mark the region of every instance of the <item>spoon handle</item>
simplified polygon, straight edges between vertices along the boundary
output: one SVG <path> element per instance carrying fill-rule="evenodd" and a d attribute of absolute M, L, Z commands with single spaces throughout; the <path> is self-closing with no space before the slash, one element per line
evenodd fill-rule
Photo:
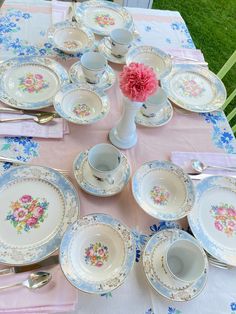
<path fill-rule="evenodd" d="M 229 167 L 217 166 L 209 165 L 208 168 L 220 169 L 230 171 L 236 172 L 236 167 Z"/>
<path fill-rule="evenodd" d="M 19 283 L 9 284 L 11 285 L 0 286 L 0 290 L 1 290 L 13 287 L 17 286 L 21 286 L 22 284 L 22 282 L 17 282 Z"/>
<path fill-rule="evenodd" d="M 32 117 L 22 117 L 18 118 L 8 118 L 0 119 L 0 123 L 5 122 L 17 121 L 22 120 L 33 120 L 36 118 Z"/>

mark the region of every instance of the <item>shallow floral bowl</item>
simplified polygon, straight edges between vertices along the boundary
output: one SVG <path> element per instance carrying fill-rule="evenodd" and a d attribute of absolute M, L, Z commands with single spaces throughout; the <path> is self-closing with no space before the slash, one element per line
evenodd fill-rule
<path fill-rule="evenodd" d="M 122 284 L 127 276 L 133 265 L 135 257 L 135 243 L 132 234 L 127 227 L 111 216 L 104 214 L 92 214 L 83 217 L 68 228 L 61 243 L 60 252 L 60 263 L 63 271 L 68 280 L 77 288 L 85 292 L 97 294 L 106 293 L 116 288 Z"/>
<path fill-rule="evenodd" d="M 58 114 L 65 119 L 73 123 L 78 124 L 91 124 L 97 122 L 105 117 L 109 111 L 109 99 L 104 92 L 100 90 L 94 91 L 92 87 L 85 85 L 68 84 L 57 93 L 54 99 L 54 107 Z"/>
<path fill-rule="evenodd" d="M 80 52 L 82 53 L 92 47 L 94 43 L 94 36 L 92 32 L 86 28 L 81 26 L 77 23 L 67 21 L 61 22 L 56 24 L 48 30 L 48 37 L 51 42 L 58 48 L 64 52 L 72 54 Z"/>
<path fill-rule="evenodd" d="M 132 190 L 135 199 L 142 209 L 150 215 L 158 219 L 169 221 L 172 220 L 176 220 L 182 218 L 188 214 L 194 204 L 195 196 L 193 184 L 189 177 L 181 168 L 170 162 L 166 161 L 152 161 L 144 164 L 138 169 L 134 175 L 132 182 Z"/>

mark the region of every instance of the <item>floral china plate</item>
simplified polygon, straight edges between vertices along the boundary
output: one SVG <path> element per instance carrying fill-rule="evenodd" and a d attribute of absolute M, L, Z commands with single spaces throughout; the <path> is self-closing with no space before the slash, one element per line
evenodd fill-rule
<path fill-rule="evenodd" d="M 100 80 L 97 84 L 91 84 L 87 82 L 84 76 L 81 65 L 80 60 L 72 65 L 69 72 L 70 76 L 72 82 L 78 84 L 87 84 L 91 87 L 95 87 L 93 88 L 96 89 L 106 90 L 112 87 L 116 80 L 116 75 L 113 69 L 108 65 L 107 65 L 105 73 L 102 76 Z"/>
<path fill-rule="evenodd" d="M 81 218 L 69 227 L 65 233 L 60 246 L 60 262 L 62 270 L 69 282 L 77 288 L 85 292 L 95 294 L 100 294 L 109 292 L 120 286 L 124 281 L 133 267 L 136 253 L 135 242 L 130 230 L 118 220 L 106 214 L 91 214 Z"/>
<path fill-rule="evenodd" d="M 23 265 L 32 264 L 44 259 L 59 248 L 62 236 L 70 223 L 72 223 L 78 219 L 80 205 L 78 195 L 72 184 L 62 175 L 53 169 L 39 166 L 19 166 L 3 174 L 0 179 L 0 200 L 1 204 L 0 219 L 0 262 L 15 265 Z"/>
<path fill-rule="evenodd" d="M 168 221 L 181 219 L 187 215 L 193 207 L 195 198 L 194 187 L 192 182 L 188 175 L 179 166 L 167 161 L 151 161 L 145 163 L 137 170 L 132 179 L 132 190 L 135 200 L 146 213 L 157 219 Z"/>
<path fill-rule="evenodd" d="M 59 49 L 66 53 L 72 54 L 79 53 L 83 53 L 87 50 L 91 49 L 93 47 L 95 39 L 93 32 L 86 28 L 81 26 L 77 23 L 68 21 L 64 21 L 55 24 L 48 29 L 48 37 L 51 42 Z"/>
<path fill-rule="evenodd" d="M 0 64 L 0 100 L 10 106 L 15 108 L 27 110 L 35 110 L 47 107 L 52 105 L 53 98 L 59 89 L 64 85 L 69 83 L 69 76 L 67 72 L 59 63 L 52 59 L 41 57 L 19 57 L 5 61 Z"/>
<path fill-rule="evenodd" d="M 168 229 L 160 231 L 153 235 L 147 243 L 144 249 L 143 256 L 143 263 L 144 271 L 149 282 L 155 291 L 166 298 L 173 301 L 188 301 L 194 298 L 201 293 L 205 286 L 207 280 L 208 266 L 208 262 L 207 257 L 203 249 L 202 251 L 205 259 L 205 270 L 201 277 L 193 283 L 184 283 L 169 276 L 164 267 L 163 259 L 167 248 L 171 243 L 179 239 L 185 239 L 190 241 L 199 246 L 199 244 L 196 239 L 186 232 L 178 229 Z"/>
<path fill-rule="evenodd" d="M 108 96 L 101 90 L 95 90 L 87 85 L 68 84 L 61 89 L 56 95 L 54 99 L 54 107 L 57 113 L 63 118 L 73 123 L 81 125 L 86 124 L 92 124 L 97 122 L 104 118 L 108 113 L 110 108 Z"/>
<path fill-rule="evenodd" d="M 172 61 L 170 55 L 167 54 L 163 51 L 155 47 L 149 46 L 137 46 L 139 47 L 134 47 L 129 50 L 126 57 L 126 63 L 127 65 L 131 63 L 132 62 L 136 62 L 145 64 L 146 66 L 150 66 L 154 71 L 155 72 L 158 79 L 162 79 L 170 73 L 172 68 Z"/>
<path fill-rule="evenodd" d="M 84 25 L 96 34 L 100 35 L 105 36 L 109 35 L 112 30 L 118 28 L 122 28 L 131 29 L 133 26 L 133 19 L 130 13 L 124 8 L 118 4 L 113 2 L 105 1 L 97 1 L 91 0 L 93 1 L 87 1 L 83 2 L 77 7 L 76 12 L 76 17 L 79 22 Z"/>
<path fill-rule="evenodd" d="M 170 102 L 168 101 L 167 101 L 165 106 L 153 117 L 146 117 L 141 111 L 141 110 L 138 111 L 135 118 L 135 122 L 140 125 L 147 127 L 158 127 L 162 126 L 166 124 L 172 119 L 173 115 L 173 108 Z"/>
<path fill-rule="evenodd" d="M 114 184 L 110 184 L 105 181 L 100 181 L 95 177 L 93 175 L 90 169 L 87 158 L 88 158 L 88 151 L 82 152 L 75 158 L 73 166 L 74 174 L 77 181 L 81 188 L 86 192 L 93 195 L 101 197 L 106 197 L 114 195 L 120 193 L 127 184 L 130 178 L 131 173 L 131 169 L 128 161 L 126 157 L 122 154 L 121 164 L 120 168 L 114 176 Z"/>
<path fill-rule="evenodd" d="M 193 233 L 205 250 L 217 259 L 229 265 L 236 266 L 236 178 L 218 176 L 211 176 L 201 181 L 196 187 L 196 203 L 188 217 L 189 224 Z"/>
<path fill-rule="evenodd" d="M 194 112 L 209 112 L 214 111 L 220 108 L 224 103 L 226 99 L 227 95 L 225 87 L 222 81 L 212 72 L 207 68 L 196 65 L 186 65 L 175 65 L 172 70 L 170 74 L 161 81 L 161 85 L 166 92 L 170 100 L 180 107 L 186 110 Z"/>

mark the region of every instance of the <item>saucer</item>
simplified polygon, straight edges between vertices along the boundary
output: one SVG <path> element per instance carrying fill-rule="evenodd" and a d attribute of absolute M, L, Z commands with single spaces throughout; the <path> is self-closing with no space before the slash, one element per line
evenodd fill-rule
<path fill-rule="evenodd" d="M 148 117 L 144 116 L 141 110 L 136 114 L 135 121 L 137 124 L 148 127 L 158 127 L 162 126 L 166 124 L 172 119 L 173 115 L 173 108 L 170 102 L 168 100 L 167 102 L 164 108 L 163 108 L 153 117 Z"/>
<path fill-rule="evenodd" d="M 78 220 L 68 228 L 63 237 L 60 248 L 60 262 L 63 273 L 72 285 L 81 290 L 88 293 L 98 294 L 107 293 L 119 287 L 125 280 L 132 268 L 135 260 L 136 250 L 135 241 L 130 230 L 122 223 L 118 220 L 106 214 L 90 214 Z"/>
<path fill-rule="evenodd" d="M 81 65 L 80 61 L 75 63 L 71 66 L 71 67 L 69 72 L 71 80 L 73 83 L 82 84 L 87 84 L 95 89 L 107 90 L 108 89 L 112 87 L 116 80 L 116 75 L 112 68 L 108 65 L 107 65 L 105 73 L 102 76 L 100 80 L 97 84 L 94 84 L 88 83 L 84 76 Z"/>
<path fill-rule="evenodd" d="M 75 177 L 78 183 L 83 190 L 88 193 L 97 196 L 102 197 L 106 197 L 114 195 L 119 193 L 125 186 L 128 182 L 131 174 L 131 169 L 128 161 L 126 157 L 122 154 L 121 164 L 120 170 L 118 170 L 114 177 L 114 184 L 110 184 L 105 181 L 101 181 L 95 178 L 92 173 L 87 160 L 88 156 L 88 151 L 82 152 L 75 158 L 73 165 L 73 169 Z"/>
<path fill-rule="evenodd" d="M 126 62 L 126 55 L 122 57 L 118 57 L 114 56 L 111 52 L 111 43 L 109 38 L 107 37 L 105 37 L 99 42 L 98 47 L 99 52 L 101 52 L 105 56 L 108 61 L 119 64 L 125 64 Z M 134 43 L 132 46 L 135 47 Z"/>
<path fill-rule="evenodd" d="M 178 166 L 168 161 L 156 161 L 145 162 L 135 173 L 132 179 L 132 190 L 135 200 L 146 213 L 157 219 L 169 221 L 181 219 L 187 215 L 194 205 L 195 195 L 193 183 L 189 176 Z"/>
<path fill-rule="evenodd" d="M 186 232 L 178 229 L 168 229 L 160 231 L 153 235 L 146 245 L 144 250 L 143 257 L 143 263 L 144 271 L 149 282 L 156 292 L 168 299 L 175 301 L 188 301 L 196 297 L 202 291 L 205 286 L 207 280 L 208 266 L 208 262 L 207 257 L 203 249 L 201 249 L 204 256 L 205 262 L 205 268 L 204 272 L 201 277 L 192 283 L 185 283 L 181 281 L 175 279 L 168 275 L 164 267 L 163 261 L 165 252 L 168 245 L 178 239 L 185 239 L 190 241 L 199 246 L 199 244 L 196 239 Z"/>
<path fill-rule="evenodd" d="M 88 124 L 92 124 L 101 120 L 108 114 L 110 106 L 109 105 L 109 99 L 107 95 L 101 90 L 94 90 L 89 85 L 84 85 L 68 84 L 61 89 L 56 95 L 54 99 L 54 107 L 58 114 L 63 118 L 73 123 L 81 125 Z"/>

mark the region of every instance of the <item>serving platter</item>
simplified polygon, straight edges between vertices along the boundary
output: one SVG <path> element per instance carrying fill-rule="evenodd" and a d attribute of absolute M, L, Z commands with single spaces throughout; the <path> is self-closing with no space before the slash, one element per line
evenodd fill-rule
<path fill-rule="evenodd" d="M 68 228 L 63 237 L 60 248 L 60 263 L 63 273 L 72 285 L 81 290 L 88 293 L 98 294 L 107 293 L 119 287 L 124 281 L 128 275 L 134 263 L 136 252 L 134 239 L 129 229 L 122 223 L 118 220 L 106 214 L 91 214 L 81 218 Z"/>
<path fill-rule="evenodd" d="M 105 1 L 95 1 L 87 1 L 83 2 L 77 7 L 76 12 L 76 17 L 78 21 L 85 26 L 90 29 L 96 34 L 100 35 L 105 36 L 109 35 L 112 30 L 118 28 L 122 28 L 131 29 L 133 26 L 133 19 L 129 12 L 124 8 L 118 4 L 113 2 Z"/>
<path fill-rule="evenodd" d="M 217 110 L 224 104 L 226 99 L 227 95 L 225 87 L 223 83 L 215 74 L 205 67 L 194 65 L 183 64 L 181 65 L 175 65 L 172 70 L 170 74 L 162 79 L 161 82 L 162 87 L 166 92 L 170 100 L 180 107 L 186 110 L 194 112 L 209 112 Z"/>
<path fill-rule="evenodd" d="M 50 168 L 38 166 L 19 166 L 8 171 L 1 176 L 0 181 L 0 200 L 1 204 L 0 219 L 0 262 L 15 265 L 23 265 L 32 264 L 44 259 L 59 248 L 62 236 L 69 225 L 78 219 L 80 204 L 78 196 L 76 191 L 72 184 L 61 174 Z"/>
<path fill-rule="evenodd" d="M 188 221 L 193 233 L 205 250 L 218 260 L 232 266 L 236 266 L 236 178 L 217 176 L 212 176 L 202 180 L 196 187 L 196 201 L 192 211 L 188 216 Z"/>
<path fill-rule="evenodd" d="M 66 70 L 59 63 L 52 59 L 45 57 L 18 57 L 20 58 L 15 58 L 5 61 L 0 64 L 0 100 L 10 106 L 15 108 L 27 110 L 34 110 L 44 108 L 52 105 L 52 101 L 54 96 L 61 87 L 69 83 L 69 76 Z"/>

